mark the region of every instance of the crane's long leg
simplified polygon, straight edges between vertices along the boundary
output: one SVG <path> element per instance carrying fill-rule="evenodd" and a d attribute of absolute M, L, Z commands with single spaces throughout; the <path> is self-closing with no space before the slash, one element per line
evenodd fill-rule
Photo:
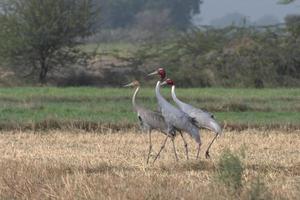
<path fill-rule="evenodd" d="M 205 157 L 206 155 L 206 159 L 210 158 L 210 156 L 209 151 L 212 145 L 218 136 L 218 134 L 215 135 L 217 136 L 215 136 L 210 144 L 207 149 L 206 152 Z"/>
<path fill-rule="evenodd" d="M 149 132 L 149 148 L 147 160 L 147 165 L 149 162 L 149 160 L 152 149 L 152 145 L 151 134 L 151 130 L 149 130 L 148 134 Z"/>
<path fill-rule="evenodd" d="M 188 150 L 188 145 L 181 131 L 180 130 L 180 134 L 183 140 L 186 152 L 187 161 L 188 159 L 189 161 Z"/>
<path fill-rule="evenodd" d="M 173 136 L 171 139 L 172 140 L 173 148 L 176 160 L 178 163 L 178 158 L 175 145 L 174 138 Z"/>
<path fill-rule="evenodd" d="M 153 162 L 153 165 L 159 156 L 161 152 L 164 148 L 168 138 L 169 138 L 169 135 L 167 135 L 161 147 L 161 148 L 155 158 Z"/>
<path fill-rule="evenodd" d="M 196 159 L 200 158 L 199 157 L 200 150 L 201 146 L 201 143 L 199 143 L 198 146 L 197 155 Z"/>

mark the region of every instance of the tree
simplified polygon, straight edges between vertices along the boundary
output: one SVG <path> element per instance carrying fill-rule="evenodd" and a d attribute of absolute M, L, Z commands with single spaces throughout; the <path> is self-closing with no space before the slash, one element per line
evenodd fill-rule
<path fill-rule="evenodd" d="M 170 11 L 170 16 L 171 24 L 178 29 L 186 29 L 191 23 L 191 19 L 194 14 L 199 14 L 200 12 L 200 5 L 202 2 L 202 0 L 175 0 L 177 1 L 171 0 L 159 0 L 161 1 L 156 0 L 156 1 L 152 0 L 148 0 L 146 6 L 147 9 L 153 9 L 161 11 L 162 10 L 166 10 L 166 9 Z"/>
<path fill-rule="evenodd" d="M 288 4 L 296 1 L 294 0 L 278 0 L 278 3 L 281 4 Z"/>
<path fill-rule="evenodd" d="M 127 27 L 133 24 L 138 13 L 144 13 L 145 11 L 160 12 L 164 12 L 167 10 L 170 14 L 170 24 L 174 27 L 178 29 L 184 29 L 188 27 L 191 23 L 192 15 L 200 12 L 200 5 L 202 0 L 146 0 L 94 0 L 102 9 L 101 17 L 103 22 L 101 25 L 104 27 L 112 28 Z"/>
<path fill-rule="evenodd" d="M 82 53 L 73 47 L 78 44 L 79 38 L 86 37 L 92 33 L 93 17 L 95 14 L 90 0 L 14 0 L 10 1 L 2 1 L 0 9 L 0 25 L 2 28 L 0 31 L 0 52 L 2 57 L 6 57 L 12 63 L 21 67 L 22 72 L 29 74 L 38 73 L 38 81 L 43 84 L 47 82 L 47 73 L 57 67 L 63 67 L 68 64 L 76 62 Z"/>
<path fill-rule="evenodd" d="M 300 15 L 288 15 L 285 17 L 285 21 L 288 31 L 292 33 L 292 34 L 295 38 L 299 37 L 300 33 Z"/>
<path fill-rule="evenodd" d="M 221 29 L 216 29 L 211 27 L 196 29 L 190 29 L 184 33 L 171 37 L 166 40 L 157 42 L 155 41 L 139 47 L 132 57 L 132 65 L 141 71 L 148 71 L 155 66 L 161 66 L 166 68 L 169 72 L 169 76 L 174 78 L 179 86 L 184 87 L 205 87 L 209 86 L 236 87 L 300 87 L 300 59 L 298 55 L 300 54 L 300 40 L 296 37 L 292 37 L 287 31 L 286 27 L 272 27 L 259 28 L 253 27 L 228 27 Z"/>

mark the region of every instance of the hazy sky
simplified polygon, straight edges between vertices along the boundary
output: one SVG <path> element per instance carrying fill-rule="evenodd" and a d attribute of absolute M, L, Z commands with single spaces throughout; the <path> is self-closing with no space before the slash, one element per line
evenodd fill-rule
<path fill-rule="evenodd" d="M 222 17 L 227 14 L 230 13 L 238 12 L 246 16 L 249 16 L 251 21 L 254 21 L 261 17 L 265 15 L 273 15 L 277 17 L 281 22 L 287 14 L 296 13 L 300 14 L 300 1 L 293 3 L 289 5 L 278 5 L 276 0 L 204 0 L 204 2 L 201 6 L 201 15 L 196 17 L 201 19 L 201 24 L 208 24 L 213 19 Z"/>

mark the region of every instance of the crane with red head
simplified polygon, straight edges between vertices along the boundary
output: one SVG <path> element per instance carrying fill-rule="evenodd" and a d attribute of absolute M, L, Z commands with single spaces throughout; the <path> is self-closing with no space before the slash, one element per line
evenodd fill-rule
<path fill-rule="evenodd" d="M 155 89 L 156 96 L 160 110 L 164 118 L 168 128 L 168 134 L 172 135 L 177 130 L 185 132 L 189 134 L 198 144 L 198 150 L 197 157 L 198 159 L 201 143 L 199 132 L 199 128 L 196 125 L 194 119 L 189 116 L 188 115 L 171 104 L 160 94 L 160 86 L 167 82 L 162 83 L 162 81 L 165 77 L 165 71 L 161 68 L 158 69 L 158 70 L 150 74 L 149 75 L 149 76 L 153 75 L 158 74 L 161 76 L 161 80 L 157 82 Z M 167 136 L 165 140 L 165 141 L 156 157 L 157 158 L 163 149 L 168 138 Z M 173 83 L 170 79 L 168 82 L 169 84 Z M 186 147 L 186 153 L 188 153 L 187 146 Z M 163 76 L 160 75 L 162 74 Z"/>
<path fill-rule="evenodd" d="M 181 101 L 176 97 L 175 90 L 175 86 L 174 82 L 170 79 L 166 79 L 162 84 L 166 84 L 172 86 L 171 94 L 173 99 L 181 111 L 185 112 L 187 114 L 192 118 L 196 121 L 195 122 L 196 126 L 200 129 L 201 128 L 207 129 L 214 132 L 216 134 L 212 141 L 207 149 L 205 154 L 206 158 L 210 157 L 209 151 L 213 143 L 216 139 L 222 132 L 222 130 L 220 126 L 216 121 L 211 113 L 207 112 L 204 111 L 189 104 L 185 103 Z M 150 74 L 151 75 L 159 75 L 162 80 L 166 77 L 166 73 L 164 69 L 163 68 L 159 68 L 160 72 L 159 74 L 157 69 L 157 71 Z M 161 76 L 161 74 L 163 75 L 165 76 Z"/>

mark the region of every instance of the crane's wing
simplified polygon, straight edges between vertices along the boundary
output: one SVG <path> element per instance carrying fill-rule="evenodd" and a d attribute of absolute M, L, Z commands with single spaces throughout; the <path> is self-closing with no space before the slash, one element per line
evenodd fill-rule
<path fill-rule="evenodd" d="M 196 108 L 189 104 L 185 103 L 181 101 L 177 98 L 173 87 L 172 90 L 172 97 L 173 99 L 180 109 L 180 110 L 184 112 L 194 119 L 192 123 L 193 123 L 199 128 L 205 128 L 210 130 L 218 134 L 219 134 L 223 131 L 222 130 L 220 126 L 216 121 L 213 114 L 210 113 L 205 111 L 198 108 Z"/>
<path fill-rule="evenodd" d="M 189 116 L 189 120 L 193 125 L 197 126 L 198 124 L 196 118 L 192 117 Z"/>
<path fill-rule="evenodd" d="M 160 112 L 150 110 L 142 107 L 138 107 L 137 111 L 138 113 L 139 118 L 142 122 L 143 124 L 148 126 L 150 129 L 154 129 L 159 130 L 166 133 L 167 131 L 167 126 L 165 122 L 164 118 Z"/>
<path fill-rule="evenodd" d="M 183 111 L 185 112 L 191 117 L 194 119 L 194 123 L 200 128 L 203 128 L 208 129 L 216 133 L 220 134 L 222 131 L 221 127 L 220 126 L 217 122 L 212 114 L 208 112 L 204 112 L 204 111 L 193 107 L 192 109 L 187 110 Z"/>

